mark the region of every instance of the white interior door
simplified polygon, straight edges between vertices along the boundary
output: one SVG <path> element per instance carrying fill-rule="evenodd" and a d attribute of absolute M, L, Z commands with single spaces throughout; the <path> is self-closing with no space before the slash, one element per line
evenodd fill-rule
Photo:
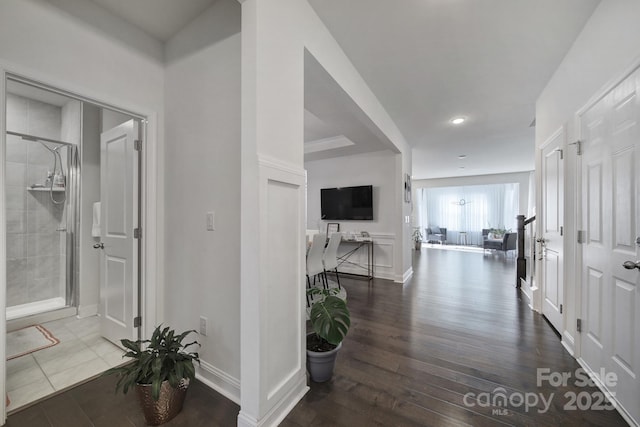
<path fill-rule="evenodd" d="M 138 316 L 138 290 L 137 271 L 138 241 L 134 237 L 134 229 L 138 227 L 138 153 L 135 149 L 135 141 L 138 136 L 138 124 L 133 119 L 101 134 L 101 239 L 102 244 L 100 294 L 101 334 L 113 343 L 119 343 L 121 338 L 137 339 L 137 330 L 134 326 L 134 318 Z"/>
<path fill-rule="evenodd" d="M 541 248 L 542 262 L 542 312 L 559 333 L 564 331 L 563 317 L 564 282 L 563 277 L 563 236 L 564 174 L 564 163 L 563 152 L 564 132 L 560 131 L 547 142 L 542 149 L 542 195 L 543 199 Z"/>
<path fill-rule="evenodd" d="M 640 189 L 640 130 L 638 124 L 640 117 L 640 103 L 638 99 L 640 84 L 640 72 L 635 72 L 584 113 L 580 119 L 580 126 L 583 154 L 581 170 L 583 226 L 586 232 L 586 240 L 582 246 L 582 343 L 581 358 L 588 368 L 598 373 L 603 369 L 616 375 L 615 384 L 606 384 L 630 417 L 640 423 L 640 290 L 640 270 L 623 268 L 625 261 L 636 262 L 640 257 L 640 252 L 636 241 L 640 233 L 640 206 L 638 196 Z"/>

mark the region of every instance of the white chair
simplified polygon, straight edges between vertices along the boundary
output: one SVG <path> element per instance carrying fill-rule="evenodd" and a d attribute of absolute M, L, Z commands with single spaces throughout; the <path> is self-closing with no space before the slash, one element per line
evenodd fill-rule
<path fill-rule="evenodd" d="M 306 263 L 307 275 L 307 282 L 309 289 L 311 286 L 310 277 L 314 277 L 314 286 L 315 284 L 315 277 L 319 275 L 324 287 L 326 288 L 326 279 L 324 275 L 323 255 L 325 250 L 326 238 L 324 234 L 315 234 L 313 238 L 311 246 L 307 255 Z"/>
<path fill-rule="evenodd" d="M 337 268 L 338 266 L 338 260 L 337 253 L 342 237 L 342 233 L 337 232 L 331 234 L 328 244 L 324 252 L 323 260 L 325 279 L 326 277 L 326 272 L 331 270 L 335 271 L 337 281 L 339 290 L 341 287 Z"/>

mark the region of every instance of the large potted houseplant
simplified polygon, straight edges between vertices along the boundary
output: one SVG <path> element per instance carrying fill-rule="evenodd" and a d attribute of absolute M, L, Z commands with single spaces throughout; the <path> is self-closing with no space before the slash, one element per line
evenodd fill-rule
<path fill-rule="evenodd" d="M 130 389 L 135 388 L 143 410 L 146 421 L 149 425 L 158 425 L 166 422 L 173 418 L 181 411 L 189 382 L 195 378 L 195 372 L 194 361 L 200 363 L 198 353 L 187 350 L 193 346 L 199 346 L 198 341 L 182 344 L 186 337 L 195 331 L 191 330 L 178 334 L 170 328 L 158 326 L 153 333 L 151 339 L 132 341 L 124 338 L 120 341 L 127 351 L 123 356 L 132 359 L 130 363 L 108 370 L 105 374 L 118 374 L 119 378 L 116 387 L 116 391 L 121 389 L 126 394 Z"/>
<path fill-rule="evenodd" d="M 325 382 L 331 379 L 333 372 L 338 351 L 342 346 L 342 342 L 346 335 L 350 326 L 350 313 L 346 305 L 346 301 L 338 296 L 339 290 L 334 288 L 326 289 L 312 288 L 307 291 L 313 298 L 309 317 L 313 331 L 307 335 L 307 368 L 313 382 Z"/>

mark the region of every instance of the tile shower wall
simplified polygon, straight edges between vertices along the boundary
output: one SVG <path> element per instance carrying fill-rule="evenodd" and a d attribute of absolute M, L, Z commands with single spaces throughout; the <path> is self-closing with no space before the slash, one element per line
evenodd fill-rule
<path fill-rule="evenodd" d="M 33 184 L 44 184 L 48 171 L 53 169 L 53 155 L 37 142 L 28 141 L 7 134 L 6 161 L 7 251 L 7 307 L 58 297 L 64 297 L 64 278 L 61 274 L 61 265 L 64 261 L 64 234 L 56 230 L 60 225 L 64 216 L 63 205 L 56 205 L 51 201 L 49 191 L 28 191 L 27 187 Z M 61 108 L 56 106 L 10 94 L 7 94 L 7 130 L 59 140 L 61 129 Z M 61 197 L 62 193 L 54 193 L 54 197 Z"/>

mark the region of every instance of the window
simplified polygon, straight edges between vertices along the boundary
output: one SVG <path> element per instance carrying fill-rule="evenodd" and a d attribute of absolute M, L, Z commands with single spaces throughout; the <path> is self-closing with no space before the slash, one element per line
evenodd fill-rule
<path fill-rule="evenodd" d="M 515 183 L 502 184 L 480 185 L 454 187 L 422 188 L 418 190 L 416 204 L 418 225 L 423 229 L 430 226 L 447 227 L 448 240 L 456 242 L 458 232 L 467 232 L 472 242 L 481 242 L 481 229 L 486 228 L 500 228 L 516 230 L 516 219 L 519 209 L 519 184 Z"/>

